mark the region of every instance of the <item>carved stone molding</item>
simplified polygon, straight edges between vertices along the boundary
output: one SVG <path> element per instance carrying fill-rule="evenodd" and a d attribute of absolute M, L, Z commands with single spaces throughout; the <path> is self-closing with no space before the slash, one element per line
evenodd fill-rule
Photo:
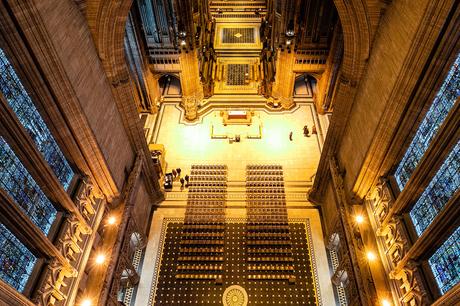
<path fill-rule="evenodd" d="M 398 218 L 392 218 L 392 221 L 387 224 L 384 228 L 378 228 L 375 235 L 382 237 L 382 239 L 386 248 L 386 254 L 388 258 L 392 268 L 396 267 L 398 263 L 402 260 L 408 251 L 410 247 L 409 242 L 409 238 L 401 222 Z"/>
<path fill-rule="evenodd" d="M 386 262 L 386 267 L 390 268 L 389 275 L 393 283 L 392 290 L 396 290 L 395 295 L 398 296 L 401 305 L 429 305 L 430 301 L 426 290 L 424 287 L 422 277 L 417 263 L 413 262 L 409 262 L 401 269 L 396 269 L 409 251 L 411 247 L 409 236 L 400 217 L 395 215 L 390 218 L 390 221 L 384 222 L 389 212 L 395 201 L 392 195 L 388 182 L 385 178 L 379 178 L 377 183 L 368 193 L 366 197 L 366 203 L 372 213 L 370 216 L 377 238 L 380 242 L 382 257 Z"/>
<path fill-rule="evenodd" d="M 358 260 L 365 251 L 361 235 L 357 227 L 351 222 L 352 218 L 351 208 L 344 185 L 343 174 L 334 155 L 329 155 L 329 166 L 335 193 L 336 192 L 337 204 L 341 221 L 337 222 L 334 231 L 339 234 L 341 243 L 338 252 L 340 264 L 346 266 L 345 270 L 349 272 L 350 283 L 355 284 L 346 289 L 347 299 L 356 301 L 356 305 L 373 305 L 376 298 L 376 292 L 369 267 L 366 262 Z"/>
<path fill-rule="evenodd" d="M 139 229 L 131 213 L 129 211 L 129 219 L 126 230 L 124 234 L 122 244 L 120 249 L 118 261 L 115 267 L 109 292 L 108 301 L 116 301 L 119 291 L 123 288 L 131 288 L 139 282 L 140 277 L 132 264 L 132 258 L 137 250 L 145 248 L 147 240 L 147 238 Z M 132 241 L 133 241 L 132 236 L 137 234 L 138 244 L 133 244 Z"/>
<path fill-rule="evenodd" d="M 143 232 L 139 230 L 135 223 L 132 213 L 132 209 L 134 204 L 131 200 L 136 184 L 140 180 L 144 163 L 143 152 L 139 152 L 136 157 L 136 160 L 123 190 L 122 202 L 125 206 L 123 212 L 116 240 L 112 248 L 112 254 L 102 286 L 101 292 L 99 298 L 99 305 L 118 305 L 117 296 L 120 286 L 121 276 L 127 264 L 126 258 L 129 258 L 129 251 L 131 236 L 134 232 L 143 235 Z M 146 239 L 145 237 L 141 236 L 142 245 L 145 245 Z"/>
<path fill-rule="evenodd" d="M 366 200 L 369 202 L 372 209 L 377 226 L 380 227 L 388 215 L 391 208 L 394 203 L 394 198 L 391 191 L 387 178 L 379 178 L 377 184 L 367 193 Z"/>
<path fill-rule="evenodd" d="M 90 234 L 92 233 L 93 229 L 81 223 L 77 217 L 73 214 L 66 218 L 61 228 L 60 234 L 57 240 L 57 248 L 67 261 L 67 264 L 62 264 L 56 259 L 52 259 L 47 267 L 34 299 L 35 304 L 46 306 L 57 305 L 67 299 L 70 281 L 70 279 L 77 276 L 79 268 L 79 256 L 83 251 L 83 247 Z M 95 215 L 100 206 L 103 199 L 102 194 L 97 187 L 92 184 L 89 178 L 85 178 L 82 182 L 77 195 L 74 201 L 80 212 L 89 224 L 92 224 Z"/>
<path fill-rule="evenodd" d="M 55 305 L 58 301 L 62 301 L 67 298 L 67 295 L 61 290 L 67 286 L 66 279 L 77 276 L 77 270 L 70 265 L 64 266 L 56 260 L 52 260 L 47 266 L 44 278 L 45 280 L 42 286 L 37 292 L 37 297 L 34 301 L 39 305 L 47 306 L 51 305 Z"/>
<path fill-rule="evenodd" d="M 79 210 L 81 214 L 90 225 L 93 220 L 92 220 L 98 206 L 98 202 L 104 197 L 100 190 L 96 187 L 94 185 L 88 177 L 83 179 L 78 195 L 76 196 L 75 203 Z"/>
<path fill-rule="evenodd" d="M 198 105 L 200 100 L 195 96 L 183 96 L 182 99 L 181 105 L 182 105 L 185 111 L 185 118 L 190 121 L 195 121 L 198 117 Z"/>
<path fill-rule="evenodd" d="M 400 291 L 400 301 L 401 305 L 412 305 L 416 306 L 423 305 L 431 305 L 431 301 L 426 293 L 421 276 L 417 265 L 408 265 L 397 273 L 390 273 L 390 278 L 396 280 L 398 284 Z"/>
<path fill-rule="evenodd" d="M 287 110 L 292 108 L 295 105 L 293 97 L 281 97 L 279 100 L 282 107 Z"/>

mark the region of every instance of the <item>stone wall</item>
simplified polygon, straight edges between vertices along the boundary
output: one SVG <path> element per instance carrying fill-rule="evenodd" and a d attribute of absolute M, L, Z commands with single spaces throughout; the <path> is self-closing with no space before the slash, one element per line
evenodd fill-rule
<path fill-rule="evenodd" d="M 134 158 L 134 154 L 130 144 L 119 113 L 117 108 L 106 76 L 103 70 L 90 33 L 84 17 L 72 1 L 37 1 L 37 9 L 44 26 L 49 33 L 53 44 L 68 79 L 73 86 L 72 90 L 79 102 L 87 121 L 90 126 L 107 162 L 111 173 L 119 189 L 123 187 L 125 176 L 125 168 L 130 168 Z"/>

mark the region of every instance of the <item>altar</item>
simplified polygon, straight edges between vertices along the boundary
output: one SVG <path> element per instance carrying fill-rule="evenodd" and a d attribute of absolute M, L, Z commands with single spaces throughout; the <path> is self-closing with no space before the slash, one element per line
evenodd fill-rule
<path fill-rule="evenodd" d="M 226 111 L 221 111 L 220 114 L 223 119 L 223 124 L 224 126 L 229 125 L 251 125 L 252 121 L 252 116 L 255 112 L 244 110 L 230 110 Z"/>
<path fill-rule="evenodd" d="M 241 138 L 252 139 L 261 139 L 262 135 L 262 124 L 259 116 L 254 111 L 248 110 L 223 110 L 214 114 L 213 122 L 211 126 L 211 139 L 227 139 L 231 142 L 239 142 Z"/>

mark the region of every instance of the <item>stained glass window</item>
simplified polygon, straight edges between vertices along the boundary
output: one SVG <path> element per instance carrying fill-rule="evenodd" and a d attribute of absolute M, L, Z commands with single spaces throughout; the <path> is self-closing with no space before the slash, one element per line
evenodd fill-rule
<path fill-rule="evenodd" d="M 9 146 L 1 136 L 0 138 L 0 187 L 4 189 L 13 199 L 24 212 L 29 216 L 33 223 L 39 227 L 47 235 L 56 215 L 56 210 L 32 177 Z"/>
<path fill-rule="evenodd" d="M 24 290 L 26 284 L 31 274 L 37 259 L 4 225 L 0 223 L 0 278 L 20 292 Z"/>
<path fill-rule="evenodd" d="M 19 120 L 33 140 L 37 148 L 42 154 L 48 163 L 63 187 L 67 190 L 74 175 L 74 173 L 68 163 L 35 106 L 27 92 L 23 86 L 13 67 L 6 57 L 5 53 L 0 48 L 0 90 L 10 106 L 17 116 Z"/>
<path fill-rule="evenodd" d="M 421 235 L 449 200 L 460 187 L 460 141 L 450 153 L 435 175 L 410 212 L 410 216 L 415 227 L 417 234 Z"/>
<path fill-rule="evenodd" d="M 397 168 L 394 175 L 400 189 L 403 190 L 405 186 L 431 142 L 439 128 L 447 116 L 450 110 L 454 106 L 456 100 L 460 95 L 460 53 L 456 59 L 439 91 L 425 117 L 419 127 L 409 147 Z"/>
<path fill-rule="evenodd" d="M 460 226 L 442 245 L 432 256 L 429 260 L 429 264 L 435 277 L 437 283 L 442 294 L 444 294 L 450 289 L 460 282 Z"/>

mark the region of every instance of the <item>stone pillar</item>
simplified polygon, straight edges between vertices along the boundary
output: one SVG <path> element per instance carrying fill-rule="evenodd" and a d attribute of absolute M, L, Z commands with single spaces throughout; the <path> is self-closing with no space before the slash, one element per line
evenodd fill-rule
<path fill-rule="evenodd" d="M 182 99 L 182 105 L 185 110 L 185 116 L 187 120 L 192 121 L 196 119 L 197 119 L 198 103 L 200 101 L 196 97 L 192 95 L 193 96 L 183 96 Z"/>
<path fill-rule="evenodd" d="M 295 62 L 295 52 L 278 51 L 276 66 L 276 71 L 275 82 L 273 86 L 272 95 L 275 100 L 279 100 L 280 103 L 284 109 L 289 109 L 294 106 L 293 95 L 294 86 L 295 82 L 295 74 L 293 70 Z"/>
<path fill-rule="evenodd" d="M 159 109 L 158 103 L 161 99 L 161 93 L 159 83 L 158 83 L 160 75 L 154 75 L 150 69 L 147 69 L 145 74 L 145 78 L 146 80 L 148 93 L 151 101 L 151 113 L 154 114 L 158 112 L 158 107 Z"/>
<path fill-rule="evenodd" d="M 185 115 L 186 119 L 192 121 L 198 118 L 198 106 L 200 102 L 203 98 L 203 88 L 200 82 L 199 73 L 198 60 L 196 50 L 194 51 L 182 52 L 180 55 L 180 63 L 181 71 L 180 75 L 182 94 L 183 95 L 181 104 L 185 111 Z"/>

